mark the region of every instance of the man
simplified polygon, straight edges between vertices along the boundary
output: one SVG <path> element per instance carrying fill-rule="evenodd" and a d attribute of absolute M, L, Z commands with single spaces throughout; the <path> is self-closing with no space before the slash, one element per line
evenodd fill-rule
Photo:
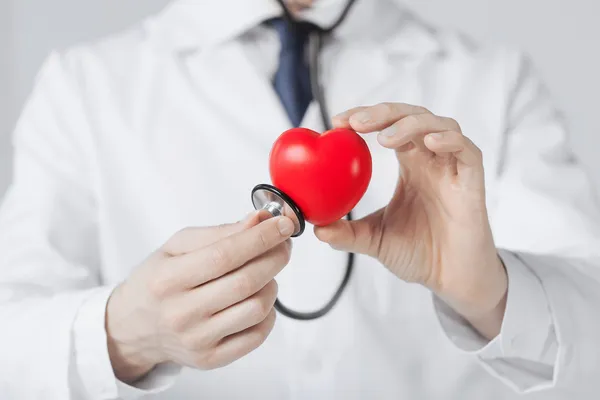
<path fill-rule="evenodd" d="M 322 131 L 317 103 L 285 103 L 282 97 L 302 88 L 283 68 L 289 40 L 299 40 L 281 18 L 283 10 L 275 0 L 179 1 L 138 27 L 104 41 L 48 58 L 15 133 L 15 178 L 0 214 L 0 240 L 1 392 L 8 398 L 80 399 L 149 398 L 376 399 L 512 399 L 525 392 L 534 399 L 595 398 L 600 367 L 600 285 L 596 259 L 599 247 L 598 211 L 586 178 L 568 149 L 565 128 L 528 63 L 512 51 L 475 50 L 454 35 L 430 29 L 391 0 L 359 0 L 343 22 L 325 42 L 320 61 L 327 102 L 335 127 L 350 127 L 364 136 L 373 155 L 373 179 L 365 196 L 355 210 L 356 222 L 339 221 L 291 242 L 292 222 L 286 217 L 268 218 L 258 211 L 247 215 L 249 191 L 255 184 L 268 181 L 267 160 L 272 143 L 281 132 L 297 124 Z M 322 319 L 305 322 L 275 316 L 273 305 L 278 294 L 287 306 L 303 311 L 317 309 L 328 300 L 342 276 L 347 251 L 357 253 L 355 273 L 336 307 Z M 326 28 L 338 18 L 346 1 L 288 1 L 295 17 Z M 293 55 L 302 61 L 304 46 L 296 46 Z M 295 63 L 296 73 L 307 73 L 303 63 Z M 278 85 L 282 73 L 289 87 Z"/>

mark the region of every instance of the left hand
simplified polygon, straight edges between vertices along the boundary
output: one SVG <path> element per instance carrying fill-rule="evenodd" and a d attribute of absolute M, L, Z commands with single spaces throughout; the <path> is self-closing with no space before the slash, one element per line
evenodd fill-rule
<path fill-rule="evenodd" d="M 351 128 L 360 133 L 380 132 L 377 140 L 384 147 L 395 150 L 401 172 L 395 194 L 387 206 L 360 220 L 350 222 L 342 220 L 325 227 L 314 228 L 317 237 L 337 249 L 369 255 L 376 258 L 400 279 L 424 285 L 471 322 L 481 333 L 490 338 L 497 335 L 503 318 L 507 288 L 506 272 L 497 254 L 488 218 L 485 199 L 484 175 L 481 151 L 463 134 L 458 123 L 454 119 L 437 116 L 421 107 L 397 103 L 386 103 L 368 107 L 357 107 L 333 118 L 334 127 Z"/>

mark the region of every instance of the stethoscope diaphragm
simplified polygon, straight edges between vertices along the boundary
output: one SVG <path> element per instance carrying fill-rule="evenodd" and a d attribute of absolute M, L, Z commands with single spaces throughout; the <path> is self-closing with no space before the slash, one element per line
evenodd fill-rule
<path fill-rule="evenodd" d="M 281 216 L 286 216 L 292 220 L 295 228 L 292 237 L 297 237 L 301 236 L 305 229 L 305 219 L 301 211 L 292 199 L 279 189 L 271 185 L 265 184 L 258 184 L 252 191 L 252 201 L 253 205 L 256 210 L 265 210 L 274 217 Z"/>

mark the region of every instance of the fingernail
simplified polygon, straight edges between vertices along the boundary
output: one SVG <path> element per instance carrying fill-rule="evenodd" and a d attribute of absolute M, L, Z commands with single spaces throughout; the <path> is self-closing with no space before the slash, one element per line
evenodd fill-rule
<path fill-rule="evenodd" d="M 435 140 L 438 140 L 443 138 L 443 133 L 432 133 L 428 135 L 430 137 Z"/>
<path fill-rule="evenodd" d="M 396 131 L 396 127 L 392 125 L 393 126 L 388 127 L 384 129 L 380 132 L 380 135 L 387 137 L 391 137 L 395 135 L 397 130 Z"/>
<path fill-rule="evenodd" d="M 293 222 L 288 218 L 284 217 L 279 219 L 277 223 L 279 231 L 283 236 L 287 236 L 292 234 L 293 232 L 294 227 Z"/>
<path fill-rule="evenodd" d="M 356 121 L 362 124 L 366 124 L 370 122 L 371 122 L 371 116 L 368 112 L 362 111 L 357 113 L 352 117 L 355 121 Z"/>

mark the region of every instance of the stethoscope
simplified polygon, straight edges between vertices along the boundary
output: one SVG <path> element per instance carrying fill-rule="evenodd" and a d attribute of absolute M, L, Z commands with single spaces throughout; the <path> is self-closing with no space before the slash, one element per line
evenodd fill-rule
<path fill-rule="evenodd" d="M 255 209 L 260 210 L 265 210 L 273 216 L 287 216 L 294 222 L 295 230 L 292 237 L 301 236 L 305 229 L 305 219 L 301 211 L 291 198 L 274 186 L 266 184 L 258 184 L 252 191 L 252 202 Z M 344 21 L 356 0 L 349 0 L 338 20 L 330 27 L 326 29 L 317 28 L 311 33 L 309 41 L 309 61 L 311 88 L 315 99 L 319 106 L 322 122 L 327 131 L 331 129 L 330 115 L 325 101 L 324 90 L 319 80 L 320 75 L 319 68 L 319 57 L 325 37 L 330 34 Z M 355 255 L 348 252 L 345 274 L 338 288 L 328 303 L 322 308 L 312 312 L 298 312 L 287 307 L 277 298 L 274 307 L 281 314 L 294 320 L 313 320 L 324 316 L 330 312 L 338 302 L 346 288 L 353 272 Z M 288 23 L 293 25 L 298 23 L 282 0 L 277 0 L 284 11 L 284 16 Z M 353 219 L 351 211 L 347 216 L 348 221 Z"/>

